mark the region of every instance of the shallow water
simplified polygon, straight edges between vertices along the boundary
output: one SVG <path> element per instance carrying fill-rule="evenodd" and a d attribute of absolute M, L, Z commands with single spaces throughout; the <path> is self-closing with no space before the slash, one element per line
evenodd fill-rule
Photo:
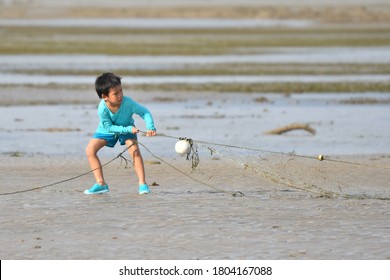
<path fill-rule="evenodd" d="M 0 70 L 45 69 L 64 69 L 83 70 L 111 68 L 114 64 L 116 68 L 125 69 L 136 69 L 144 67 L 170 66 L 184 64 L 215 64 L 238 63 L 343 63 L 375 63 L 382 64 L 390 62 L 390 49 L 386 47 L 287 47 L 283 48 L 260 49 L 258 54 L 235 54 L 221 55 L 187 56 L 175 55 L 167 56 L 163 55 L 159 56 L 126 56 L 104 55 L 79 55 L 73 54 L 67 55 L 63 54 L 45 55 L 0 55 Z"/>
<path fill-rule="evenodd" d="M 56 27 L 86 27 L 107 28 L 111 28 L 115 27 L 120 28 L 129 28 L 146 29 L 150 28 L 157 29 L 197 29 L 230 28 L 238 28 L 276 27 L 289 27 L 298 28 L 309 27 L 315 24 L 314 21 L 308 20 L 298 20 L 258 19 L 212 19 L 178 18 L 101 18 L 97 18 L 79 19 L 81 18 L 65 19 L 58 18 L 56 19 L 0 19 L 0 26 L 33 26 Z"/>
<path fill-rule="evenodd" d="M 152 95 L 145 101 L 142 93 L 131 96 L 152 110 L 154 116 L 158 132 L 179 137 L 187 137 L 196 140 L 235 145 L 281 152 L 315 155 L 322 154 L 328 155 L 335 154 L 351 155 L 356 154 L 387 154 L 389 150 L 390 128 L 390 112 L 388 103 L 381 104 L 380 100 L 390 100 L 390 94 L 385 93 L 377 94 L 294 94 L 289 96 L 260 94 L 215 94 L 207 96 L 201 94 L 189 96 L 178 96 L 177 101 L 165 102 L 154 101 Z M 64 154 L 83 155 L 85 146 L 97 126 L 96 105 L 57 105 L 55 106 L 16 106 L 2 108 L 3 118 L 0 128 L 2 136 L 0 140 L 0 153 L 19 151 L 23 153 Z M 141 136 L 140 140 L 163 156 L 175 156 L 174 147 L 175 141 L 164 137 L 146 138 Z M 276 136 L 264 134 L 266 131 L 295 122 L 309 124 L 318 132 L 314 136 L 306 132 L 298 131 Z M 379 104 L 342 104 L 341 101 L 356 98 L 368 98 L 377 98 Z M 136 116 L 136 123 L 141 130 L 145 130 L 143 121 Z M 258 97 L 266 97 L 269 102 L 261 103 L 253 101 Z M 49 130 L 53 128 L 62 128 L 62 131 Z M 112 155 L 113 150 L 106 150 L 107 154 Z M 119 145 L 115 151 L 120 151 Z"/>
<path fill-rule="evenodd" d="M 390 63 L 390 48 L 376 47 L 369 48 L 361 47 L 353 48 L 349 47 L 309 48 L 286 48 L 263 49 L 262 53 L 247 55 L 241 54 L 198 56 L 132 56 L 98 55 L 67 55 L 63 54 L 47 55 L 0 55 L 0 84 L 47 84 L 51 83 L 58 84 L 93 84 L 96 76 L 74 75 L 66 75 L 24 74 L 23 71 L 40 70 L 50 71 L 63 70 L 79 71 L 88 70 L 103 70 L 108 71 L 118 69 L 128 70 L 141 69 L 178 69 L 192 65 L 209 64 L 252 63 L 272 63 L 277 64 L 300 63 L 312 64 L 321 63 L 365 63 L 370 64 L 375 63 L 379 64 Z M 385 82 L 390 80 L 390 75 L 349 75 L 344 75 L 274 75 L 252 76 L 241 75 L 229 76 L 171 76 L 125 77 L 124 81 L 135 84 L 172 83 L 230 83 L 234 82 L 241 83 L 282 82 L 301 82 L 305 83 L 318 82 Z"/>
<path fill-rule="evenodd" d="M 319 82 L 324 83 L 351 82 L 386 82 L 390 80 L 390 75 L 274 75 L 254 76 L 237 75 L 233 76 L 155 76 L 135 77 L 127 76 L 123 78 L 123 82 L 134 85 L 139 84 L 199 84 L 216 83 L 220 84 L 243 83 L 283 83 L 288 82 L 311 83 L 315 83 Z M 24 85 L 22 84 L 33 85 L 60 84 L 70 85 L 81 84 L 93 84 L 96 78 L 95 76 L 87 76 L 79 75 L 75 76 L 69 75 L 34 75 L 12 74 L 4 74 L 0 76 L 0 84 L 15 85 Z"/>

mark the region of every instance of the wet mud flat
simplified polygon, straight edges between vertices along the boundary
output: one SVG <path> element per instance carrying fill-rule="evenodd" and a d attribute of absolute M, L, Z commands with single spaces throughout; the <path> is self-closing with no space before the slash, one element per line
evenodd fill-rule
<path fill-rule="evenodd" d="M 168 93 L 134 93 L 133 97 L 148 106 L 154 113 L 160 137 L 139 139 L 158 159 L 141 147 L 152 192 L 149 196 L 138 196 L 134 170 L 119 158 L 104 169 L 111 191 L 108 195 L 87 196 L 82 193 L 94 182 L 91 173 L 76 179 L 29 191 L 24 190 L 66 180 L 89 170 L 84 154 L 84 148 L 97 124 L 95 99 L 77 99 L 78 90 L 72 96 L 78 100 L 76 104 L 54 105 L 4 106 L 8 117 L 1 126 L 2 154 L 0 162 L 2 193 L 24 191 L 20 193 L 0 196 L 1 205 L 6 209 L 1 216 L 0 244 L 2 248 L 1 259 L 389 259 L 388 248 L 390 243 L 388 221 L 390 210 L 387 200 L 374 198 L 389 195 L 388 176 L 389 160 L 384 139 L 388 139 L 379 122 L 374 127 L 369 118 L 360 118 L 358 112 L 366 111 L 366 116 L 385 121 L 388 114 L 387 103 L 345 104 L 340 101 L 365 97 L 361 95 L 305 95 L 284 96 L 279 94 L 216 94 L 206 97 L 201 93 L 177 98 Z M 189 137 L 213 143 L 222 143 L 281 152 L 286 155 L 274 155 L 260 152 L 244 153 L 211 145 L 199 145 L 200 164 L 195 171 L 191 171 L 191 163 L 174 152 L 175 139 L 167 138 L 162 135 Z M 283 135 L 264 135 L 264 131 L 292 121 L 310 121 L 317 131 L 316 136 L 297 131 Z M 327 197 L 304 189 L 297 189 L 285 184 L 281 177 L 291 179 L 296 185 L 315 184 L 323 189 L 350 194 L 375 194 L 370 198 Z M 360 165 L 335 164 L 329 161 L 295 158 L 294 153 L 316 157 L 320 150 L 330 159 L 349 161 Z M 107 162 L 122 151 L 121 147 L 101 151 L 102 162 Z M 41 99 L 55 95 L 56 91 L 40 91 Z M 32 95 L 25 95 L 25 104 L 36 98 Z M 220 153 L 211 155 L 208 146 L 216 148 Z M 380 93 L 375 97 L 380 100 L 387 97 Z M 316 119 L 307 117 L 315 110 Z M 245 196 L 230 195 L 241 191 Z M 137 120 L 141 129 L 142 120 Z M 271 178 L 265 173 L 276 175 Z"/>
<path fill-rule="evenodd" d="M 157 185 L 151 186 L 152 194 L 145 196 L 138 196 L 133 170 L 125 170 L 116 163 L 105 169 L 111 190 L 109 194 L 90 196 L 83 195 L 82 191 L 89 186 L 93 179 L 88 176 L 66 183 L 38 190 L 0 197 L 1 203 L 6 210 L 1 216 L 0 242 L 2 247 L 1 259 L 390 259 L 387 248 L 390 244 L 387 222 L 390 214 L 388 201 L 371 199 L 334 199 L 317 197 L 305 192 L 292 190 L 284 186 L 275 184 L 244 171 L 237 172 L 237 166 L 215 163 L 209 164 L 202 163 L 201 167 L 217 178 L 229 178 L 229 182 L 223 179 L 216 185 L 228 191 L 243 191 L 245 197 L 235 197 L 204 186 L 185 177 L 163 164 L 147 164 L 148 179 Z M 42 183 L 64 178 L 77 174 L 86 167 L 81 160 L 58 157 L 24 157 L 22 164 L 18 158 L 7 158 L 7 164 L 1 162 L 1 168 L 8 174 L 6 178 L 1 176 L 2 185 L 7 187 L 6 191 L 18 190 Z M 336 169 L 333 174 L 341 174 Z M 372 188 L 377 184 L 373 180 Z"/>

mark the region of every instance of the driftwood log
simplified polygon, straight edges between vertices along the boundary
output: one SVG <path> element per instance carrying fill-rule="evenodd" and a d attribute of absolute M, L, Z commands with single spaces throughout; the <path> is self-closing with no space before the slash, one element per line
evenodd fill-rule
<path fill-rule="evenodd" d="M 293 123 L 288 125 L 271 130 L 265 132 L 265 134 L 278 135 L 294 130 L 298 130 L 299 129 L 304 130 L 314 135 L 316 134 L 316 130 L 309 125 L 304 123 Z"/>

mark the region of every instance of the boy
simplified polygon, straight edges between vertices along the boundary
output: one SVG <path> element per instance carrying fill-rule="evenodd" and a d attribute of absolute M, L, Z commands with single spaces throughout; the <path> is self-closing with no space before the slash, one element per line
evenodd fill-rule
<path fill-rule="evenodd" d="M 145 175 L 143 159 L 137 143 L 137 134 L 139 131 L 134 124 L 133 114 L 137 114 L 145 121 L 147 130 L 146 134 L 148 137 L 157 135 L 153 119 L 149 110 L 134 101 L 129 97 L 123 95 L 120 77 L 112 73 L 104 73 L 95 80 L 95 88 L 98 95 L 101 100 L 98 107 L 98 113 L 100 121 L 96 131 L 86 148 L 86 153 L 89 163 L 97 183 L 83 193 L 90 194 L 104 193 L 109 191 L 108 186 L 104 179 L 102 167 L 97 154 L 100 149 L 105 146 L 113 148 L 119 139 L 121 145 L 126 144 L 129 152 L 133 160 L 134 168 L 139 180 L 139 194 L 146 194 L 150 192 L 145 180 Z"/>

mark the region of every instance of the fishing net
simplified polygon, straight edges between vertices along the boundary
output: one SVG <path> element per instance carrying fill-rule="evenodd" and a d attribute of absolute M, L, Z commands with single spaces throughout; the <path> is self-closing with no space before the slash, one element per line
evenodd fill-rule
<path fill-rule="evenodd" d="M 318 197 L 354 199 L 375 199 L 390 200 L 390 156 L 332 157 L 318 155 L 312 156 L 306 156 L 225 145 L 193 141 L 191 152 L 187 155 L 188 167 L 185 172 L 190 177 L 216 190 L 225 191 L 235 195 L 262 195 L 266 193 L 287 192 Z"/>
<path fill-rule="evenodd" d="M 198 141 L 187 138 L 180 138 L 164 135 L 165 137 L 188 141 L 191 147 L 190 152 L 184 156 L 178 158 L 174 161 L 169 160 L 173 157 L 160 156 L 151 150 L 141 142 L 138 142 L 150 155 L 171 168 L 173 172 L 181 173 L 188 182 L 187 186 L 201 185 L 205 186 L 202 191 L 224 193 L 234 196 L 255 196 L 263 198 L 276 195 L 292 195 L 350 199 L 369 199 L 390 200 L 390 155 L 351 156 L 333 157 L 319 155 L 308 156 L 243 147 Z M 92 170 L 60 181 L 45 185 L 22 190 L 0 193 L 0 195 L 9 195 L 41 189 L 80 178 L 92 172 Z M 129 148 L 125 148 L 122 152 L 103 165 L 104 168 L 115 160 L 120 158 L 120 165 L 129 168 L 133 165 L 132 161 L 124 156 Z"/>

